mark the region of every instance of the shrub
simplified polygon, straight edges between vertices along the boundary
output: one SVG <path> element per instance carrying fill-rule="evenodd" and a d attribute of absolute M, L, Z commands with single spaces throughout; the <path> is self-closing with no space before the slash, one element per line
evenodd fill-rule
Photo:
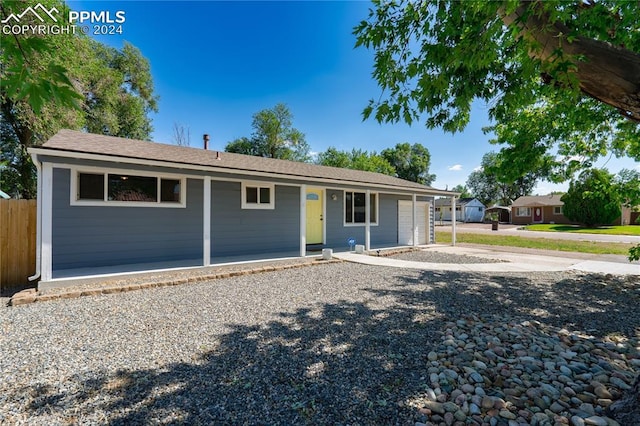
<path fill-rule="evenodd" d="M 560 198 L 564 202 L 563 211 L 565 216 L 571 220 L 582 224 L 588 227 L 592 227 L 609 224 L 621 215 L 620 204 L 620 197 L 616 188 L 613 182 L 613 175 L 609 174 L 606 170 L 598 169 L 589 169 L 581 173 L 577 180 L 571 181 L 568 192 Z"/>

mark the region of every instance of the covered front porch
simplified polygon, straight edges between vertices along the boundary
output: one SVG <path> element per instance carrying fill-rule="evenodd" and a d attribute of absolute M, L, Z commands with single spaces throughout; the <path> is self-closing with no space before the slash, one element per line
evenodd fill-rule
<path fill-rule="evenodd" d="M 335 253 L 339 253 L 352 251 L 356 248 L 345 246 L 335 248 L 324 245 L 316 244 L 307 246 L 305 256 L 300 256 L 299 251 L 284 251 L 265 254 L 250 254 L 212 258 L 209 265 L 203 267 L 201 259 L 195 259 L 125 264 L 96 267 L 66 269 L 54 271 L 52 280 L 40 281 L 38 285 L 39 291 L 56 288 L 71 287 L 90 282 L 106 282 L 131 279 L 155 278 L 161 275 L 177 275 L 181 274 L 205 276 L 214 275 L 223 270 L 240 270 L 257 268 L 280 263 L 295 264 L 315 261 L 322 258 L 322 252 L 323 248 L 329 248 Z M 389 247 L 382 245 L 372 245 L 369 250 L 379 250 L 409 248 L 412 246 Z"/>

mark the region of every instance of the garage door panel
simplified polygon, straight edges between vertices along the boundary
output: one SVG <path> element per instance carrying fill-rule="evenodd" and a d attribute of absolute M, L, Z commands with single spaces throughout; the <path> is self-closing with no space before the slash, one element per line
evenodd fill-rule
<path fill-rule="evenodd" d="M 403 245 L 413 245 L 413 211 L 412 201 L 398 201 L 398 244 Z M 427 244 L 428 240 L 428 222 L 429 202 L 416 202 L 416 217 L 418 232 L 418 244 Z"/>

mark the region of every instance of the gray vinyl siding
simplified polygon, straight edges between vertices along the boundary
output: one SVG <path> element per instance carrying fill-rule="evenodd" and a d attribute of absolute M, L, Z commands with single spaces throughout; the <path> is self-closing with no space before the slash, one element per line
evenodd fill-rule
<path fill-rule="evenodd" d="M 336 250 L 348 249 L 348 240 L 353 237 L 357 244 L 365 244 L 365 226 L 344 226 L 344 191 L 336 190 L 326 190 L 326 221 L 326 230 L 327 240 L 325 245 Z M 398 239 L 398 219 L 397 202 L 401 199 L 410 201 L 411 197 L 378 193 L 378 224 L 370 226 L 370 242 L 372 247 L 396 246 Z M 336 195 L 336 200 L 332 200 L 332 195 Z"/>
<path fill-rule="evenodd" d="M 66 269 L 168 261 L 173 260 L 202 259 L 202 220 L 203 180 L 187 179 L 187 204 L 186 208 L 133 207 L 125 206 L 70 206 L 70 170 L 53 168 L 52 255 L 53 271 Z"/>
<path fill-rule="evenodd" d="M 300 189 L 295 187 L 275 185 L 275 209 L 241 209 L 241 182 L 212 181 L 211 232 L 211 255 L 213 263 L 220 257 L 258 254 L 265 253 L 265 258 L 270 253 L 299 252 L 300 244 Z"/>
<path fill-rule="evenodd" d="M 387 194 L 379 194 L 378 226 L 371 226 L 371 245 L 374 247 L 385 247 L 396 246 L 398 243 L 398 200 L 410 200 L 411 198 Z"/>
<path fill-rule="evenodd" d="M 434 197 L 425 197 L 430 203 L 430 212 L 429 229 L 430 237 L 429 241 L 432 245 L 436 243 L 435 236 L 435 201 Z"/>

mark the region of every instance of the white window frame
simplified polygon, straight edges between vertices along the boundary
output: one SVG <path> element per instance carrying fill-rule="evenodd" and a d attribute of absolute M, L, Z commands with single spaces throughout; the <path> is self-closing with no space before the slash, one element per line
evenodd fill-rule
<path fill-rule="evenodd" d="M 562 206 L 554 206 L 553 209 L 553 214 L 556 215 L 562 215 Z"/>
<path fill-rule="evenodd" d="M 366 195 L 366 190 L 343 190 L 343 208 L 342 210 L 343 226 L 348 227 L 362 227 L 366 226 L 366 222 L 352 223 L 347 222 L 345 217 L 346 215 L 346 193 L 362 193 Z M 377 226 L 380 220 L 379 213 L 379 192 L 370 192 L 370 195 L 375 195 L 375 206 L 369 206 L 374 208 L 375 212 L 376 222 L 370 222 L 370 226 Z M 354 213 L 354 209 L 352 207 L 352 214 Z"/>
<path fill-rule="evenodd" d="M 70 206 L 97 206 L 138 207 L 171 208 L 186 208 L 186 176 L 182 175 L 163 173 L 159 173 L 129 169 L 104 168 L 87 166 L 70 167 Z M 157 188 L 158 200 L 155 202 L 137 201 L 120 201 L 108 200 L 108 174 L 117 174 L 157 178 L 158 190 Z M 79 189 L 78 185 L 80 180 L 78 178 L 80 173 L 95 174 L 102 174 L 104 177 L 104 200 L 82 200 L 78 199 Z M 161 195 L 161 179 L 179 180 L 180 184 L 180 202 L 164 202 L 160 201 Z"/>
<path fill-rule="evenodd" d="M 275 209 L 275 184 L 273 183 L 252 181 L 241 181 L 241 209 L 250 209 L 271 210 Z M 247 187 L 257 188 L 258 196 L 258 203 L 248 203 L 246 200 L 246 195 Z M 269 189 L 270 193 L 270 203 L 260 203 L 260 190 L 265 188 Z"/>
<path fill-rule="evenodd" d="M 531 215 L 531 208 L 529 207 L 516 207 L 516 216 L 519 217 L 530 217 Z M 526 214 L 521 214 L 521 210 L 523 210 L 526 209 Z"/>

